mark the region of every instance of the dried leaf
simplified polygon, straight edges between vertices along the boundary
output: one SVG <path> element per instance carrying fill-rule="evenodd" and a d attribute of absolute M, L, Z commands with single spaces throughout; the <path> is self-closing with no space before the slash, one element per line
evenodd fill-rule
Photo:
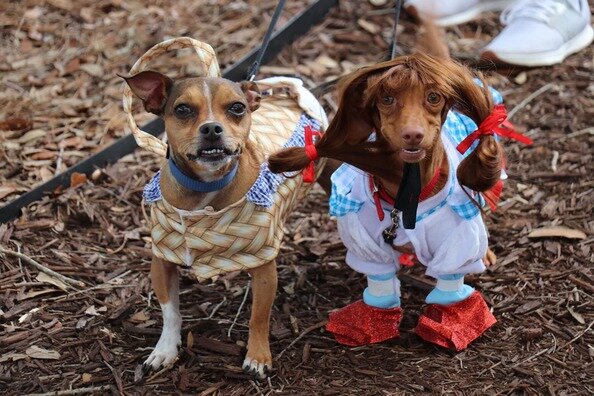
<path fill-rule="evenodd" d="M 582 325 L 586 323 L 584 317 L 579 313 L 575 312 L 572 308 L 568 307 L 567 309 L 572 316 L 578 323 L 582 324 Z"/>
<path fill-rule="evenodd" d="M 187 337 L 187 348 L 190 349 L 193 347 L 194 343 L 194 339 L 193 335 L 191 331 L 189 331 Z"/>
<path fill-rule="evenodd" d="M 514 312 L 516 314 L 523 314 L 533 310 L 534 309 L 538 307 L 542 306 L 542 301 L 538 300 L 533 300 L 517 308 Z"/>
<path fill-rule="evenodd" d="M 25 144 L 33 142 L 47 135 L 47 131 L 40 129 L 34 129 L 26 133 L 18 139 L 17 138 L 17 142 L 21 144 Z"/>
<path fill-rule="evenodd" d="M 103 69 L 100 65 L 96 64 L 84 64 L 79 66 L 79 68 L 87 73 L 92 76 L 97 77 L 101 77 L 104 73 Z"/>
<path fill-rule="evenodd" d="M 0 122 L 0 130 L 18 131 L 23 130 L 30 130 L 33 124 L 32 120 L 18 117 L 13 118 L 9 118 L 5 120 Z"/>
<path fill-rule="evenodd" d="M 96 309 L 94 305 L 90 305 L 84 312 L 85 314 L 95 316 L 99 316 L 100 314 Z"/>
<path fill-rule="evenodd" d="M 528 238 L 533 238 L 556 237 L 562 237 L 570 239 L 579 239 L 581 240 L 586 238 L 586 234 L 580 230 L 572 229 L 566 227 L 558 226 L 548 227 L 536 229 L 528 234 Z"/>
<path fill-rule="evenodd" d="M 64 282 L 43 272 L 39 272 L 39 273 L 36 278 L 39 282 L 42 282 L 51 284 L 63 290 L 63 291 L 67 291 L 68 287 Z"/>
<path fill-rule="evenodd" d="M 141 312 L 137 312 L 130 317 L 130 319 L 132 322 L 141 323 L 146 321 L 150 319 L 150 318 L 146 313 L 145 311 L 139 311 Z"/>
<path fill-rule="evenodd" d="M 85 183 L 87 181 L 87 177 L 86 175 L 82 173 L 75 172 L 71 174 L 71 178 L 70 185 L 73 188 Z"/>
<path fill-rule="evenodd" d="M 6 183 L 2 185 L 0 185 L 0 199 L 2 199 L 16 192 L 17 192 L 17 188 L 16 183 L 12 182 L 8 183 Z"/>
<path fill-rule="evenodd" d="M 35 359 L 46 359 L 55 360 L 60 358 L 60 353 L 53 350 L 49 350 L 33 345 L 25 351 L 28 356 Z"/>
<path fill-rule="evenodd" d="M 12 352 L 10 352 L 0 356 L 0 363 L 8 361 L 15 361 L 24 359 L 28 356 L 27 355 L 20 353 Z"/>

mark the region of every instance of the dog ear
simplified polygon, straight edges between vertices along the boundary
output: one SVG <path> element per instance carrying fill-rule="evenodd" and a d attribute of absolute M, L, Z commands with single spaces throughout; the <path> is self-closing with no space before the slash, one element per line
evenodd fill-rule
<path fill-rule="evenodd" d="M 164 110 L 167 99 L 174 81 L 163 74 L 153 71 L 144 71 L 129 77 L 117 74 L 123 78 L 136 96 L 142 100 L 145 110 L 158 115 L 162 115 Z"/>
<path fill-rule="evenodd" d="M 255 111 L 260 107 L 261 95 L 260 89 L 256 83 L 251 81 L 245 81 L 240 84 L 241 89 L 244 93 L 248 101 L 248 106 L 251 111 Z"/>

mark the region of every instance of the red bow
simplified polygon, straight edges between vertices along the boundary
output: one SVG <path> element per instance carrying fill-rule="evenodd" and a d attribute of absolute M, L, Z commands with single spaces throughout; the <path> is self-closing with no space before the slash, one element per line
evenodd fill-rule
<path fill-rule="evenodd" d="M 309 183 L 314 182 L 315 178 L 314 167 L 314 163 L 318 158 L 318 153 L 313 141 L 313 136 L 321 136 L 320 132 L 315 130 L 311 126 L 307 126 L 304 128 L 305 136 L 305 146 L 304 146 L 306 154 L 310 161 L 306 168 L 304 168 L 302 172 L 303 176 L 303 181 Z"/>
<path fill-rule="evenodd" d="M 507 113 L 504 105 L 495 105 L 490 115 L 485 118 L 474 132 L 469 135 L 457 146 L 457 149 L 462 155 L 468 150 L 475 140 L 479 139 L 482 135 L 494 135 L 494 134 L 516 140 L 525 144 L 532 144 L 532 140 L 529 138 L 515 131 L 513 126 L 507 119 Z"/>

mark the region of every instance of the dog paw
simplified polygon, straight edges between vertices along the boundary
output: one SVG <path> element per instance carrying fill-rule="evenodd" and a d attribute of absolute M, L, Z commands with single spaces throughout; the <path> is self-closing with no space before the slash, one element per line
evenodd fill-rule
<path fill-rule="evenodd" d="M 247 374 L 253 375 L 257 380 L 263 380 L 267 378 L 272 366 L 271 356 L 260 359 L 252 358 L 248 355 L 244 360 L 242 367 L 243 371 Z"/>
<path fill-rule="evenodd" d="M 164 340 L 166 341 L 159 340 L 154 350 L 143 364 L 143 367 L 145 371 L 157 370 L 163 367 L 167 367 L 175 363 L 178 357 L 178 353 L 181 342 L 177 342 L 176 340 Z"/>
<path fill-rule="evenodd" d="M 487 251 L 483 260 L 486 267 L 494 266 L 497 260 L 497 257 L 493 251 L 489 248 L 487 248 Z"/>

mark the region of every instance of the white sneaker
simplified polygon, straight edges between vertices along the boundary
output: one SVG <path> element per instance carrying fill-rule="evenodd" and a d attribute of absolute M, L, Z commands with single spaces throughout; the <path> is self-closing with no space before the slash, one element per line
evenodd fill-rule
<path fill-rule="evenodd" d="M 592 43 L 594 36 L 594 31 L 590 25 L 590 12 L 587 0 L 523 0 L 505 10 L 500 17 L 502 24 L 507 25 L 497 37 L 485 47 L 481 54 L 481 58 L 496 61 L 525 66 L 541 66 L 550 65 L 562 62 L 569 55 L 579 51 Z"/>
<path fill-rule="evenodd" d="M 404 4 L 405 10 L 411 14 L 417 16 L 433 19 L 434 23 L 440 26 L 449 26 L 464 23 L 476 18 L 483 12 L 492 11 L 501 11 L 514 2 L 514 0 L 406 0 Z"/>

